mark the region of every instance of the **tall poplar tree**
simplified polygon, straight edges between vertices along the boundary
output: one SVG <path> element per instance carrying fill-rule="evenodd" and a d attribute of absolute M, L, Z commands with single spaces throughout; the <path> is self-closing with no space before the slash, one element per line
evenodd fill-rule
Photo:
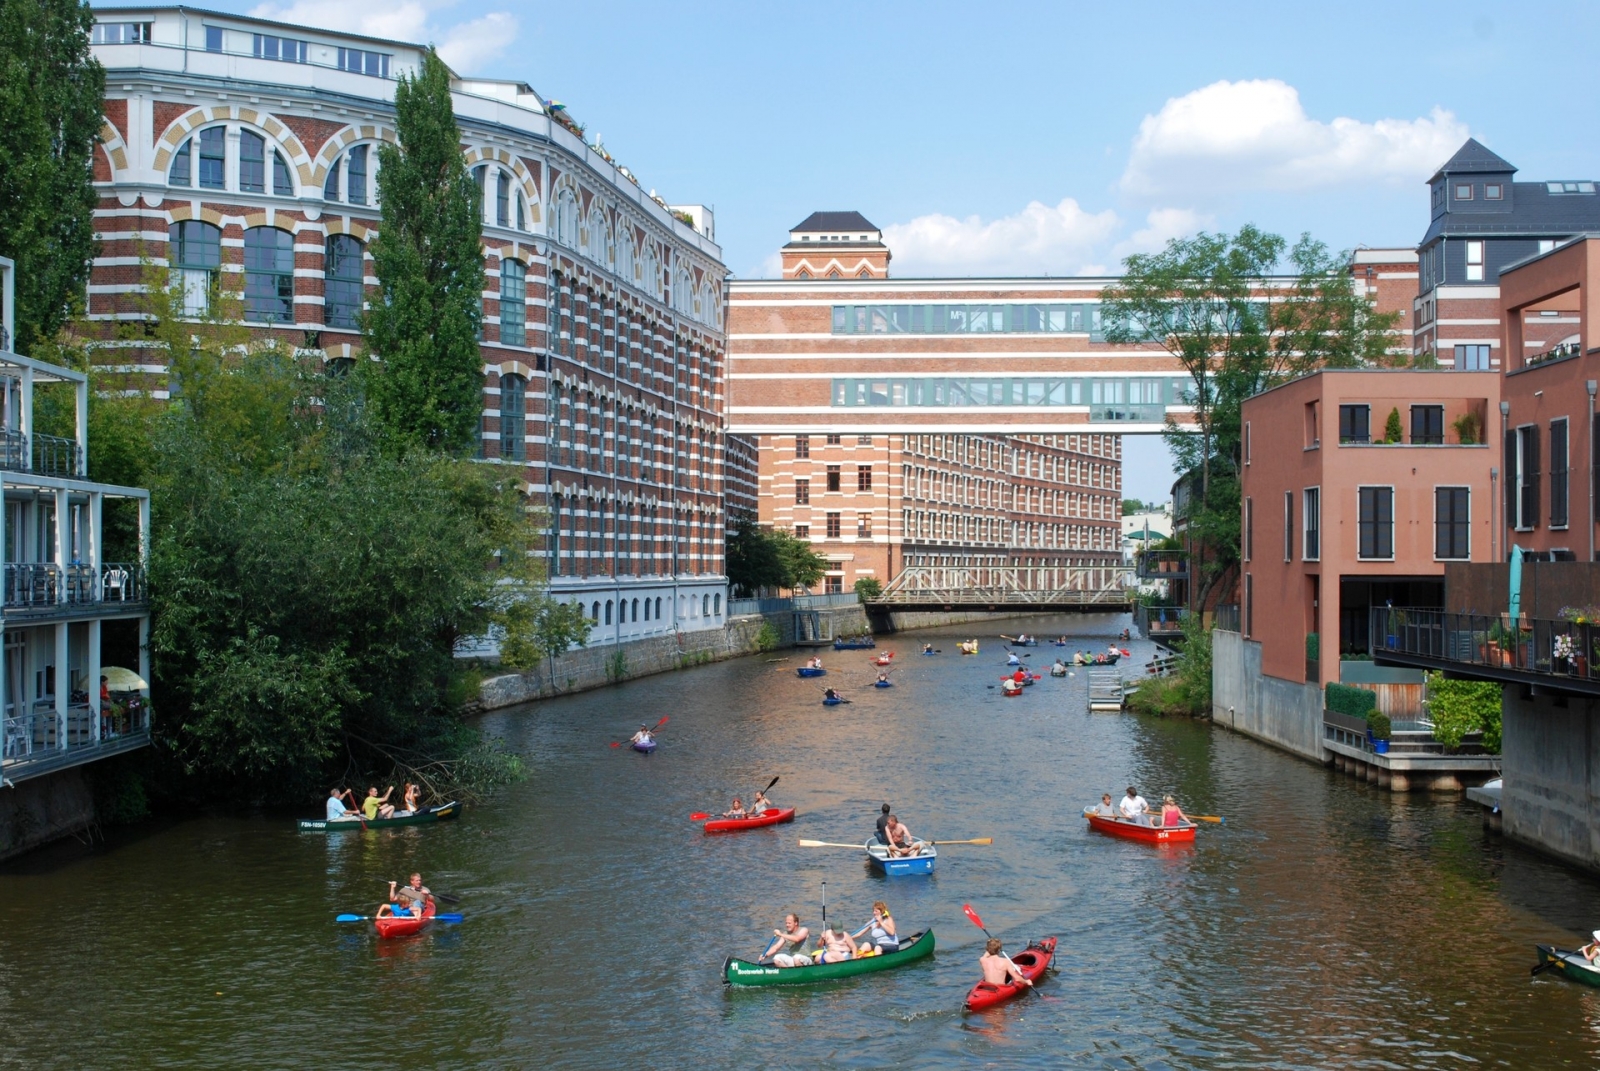
<path fill-rule="evenodd" d="M 89 52 L 89 33 L 94 21 L 90 6 L 80 0 L 0 0 L 0 255 L 12 257 L 17 263 L 17 351 L 28 353 L 37 342 L 50 338 L 74 313 L 83 296 L 95 247 L 92 218 L 97 198 L 92 185 L 91 162 L 103 119 L 104 70 Z"/>
<path fill-rule="evenodd" d="M 377 183 L 382 213 L 381 229 L 371 248 L 382 295 L 365 317 L 365 341 L 382 363 L 368 368 L 367 399 L 390 446 L 401 453 L 415 449 L 460 453 L 475 443 L 482 407 L 482 361 L 478 346 L 483 267 L 480 245 L 480 196 L 465 166 L 451 100 L 449 71 L 435 53 L 429 51 L 417 76 L 401 76 L 396 89 L 396 126 L 400 146 L 380 146 Z"/>

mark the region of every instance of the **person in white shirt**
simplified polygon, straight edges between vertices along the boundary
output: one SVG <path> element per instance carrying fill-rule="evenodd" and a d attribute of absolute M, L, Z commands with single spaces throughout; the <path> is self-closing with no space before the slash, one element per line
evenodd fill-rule
<path fill-rule="evenodd" d="M 352 806 L 355 802 L 352 792 L 348 789 L 342 790 L 337 787 L 330 790 L 330 795 L 326 803 L 326 819 L 330 821 L 360 818 L 360 812 L 352 807 L 346 807 L 344 802 L 348 799 Z"/>
<path fill-rule="evenodd" d="M 1127 794 L 1120 802 L 1119 807 L 1123 817 L 1137 822 L 1150 811 L 1149 803 L 1138 794 L 1136 788 L 1130 785 L 1127 790 Z"/>

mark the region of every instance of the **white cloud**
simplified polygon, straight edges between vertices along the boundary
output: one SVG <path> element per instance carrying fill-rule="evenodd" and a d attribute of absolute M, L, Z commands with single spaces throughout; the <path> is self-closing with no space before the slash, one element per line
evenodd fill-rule
<path fill-rule="evenodd" d="M 1114 210 L 1088 213 L 1069 197 L 1053 207 L 1034 201 L 1018 213 L 986 222 L 976 215 L 961 219 L 935 213 L 884 227 L 884 239 L 893 253 L 892 272 L 897 275 L 1082 273 L 1099 267 L 1089 263 L 1095 252 L 1114 234 L 1119 222 Z"/>
<path fill-rule="evenodd" d="M 1144 117 L 1119 186 L 1127 193 L 1143 197 L 1200 198 L 1247 190 L 1302 191 L 1320 187 L 1367 182 L 1421 182 L 1469 136 L 1467 127 L 1450 112 L 1436 108 L 1426 118 L 1380 119 L 1370 123 L 1344 117 L 1325 122 L 1307 116 L 1296 88 L 1278 80 L 1223 81 L 1168 100 L 1158 113 Z"/>
<path fill-rule="evenodd" d="M 1170 239 L 1188 236 L 1213 225 L 1215 220 L 1213 216 L 1184 208 L 1157 208 L 1147 214 L 1145 226 L 1114 246 L 1113 255 L 1119 260 L 1131 253 L 1145 253 L 1158 251 L 1164 247 Z"/>
<path fill-rule="evenodd" d="M 455 0 L 401 0 L 397 3 L 368 5 L 347 0 L 291 0 L 287 4 L 270 0 L 251 9 L 251 15 L 289 23 L 423 44 L 437 43 L 442 59 L 460 74 L 474 74 L 474 68 L 500 55 L 516 40 L 518 21 L 508 12 L 494 12 L 469 22 L 451 24 L 439 21 L 437 15 L 454 5 Z"/>

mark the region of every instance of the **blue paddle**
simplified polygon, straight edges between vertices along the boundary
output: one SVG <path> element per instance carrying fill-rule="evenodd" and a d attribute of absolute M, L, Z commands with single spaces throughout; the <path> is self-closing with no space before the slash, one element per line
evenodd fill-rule
<path fill-rule="evenodd" d="M 459 923 L 463 921 L 463 915 L 459 913 L 443 913 L 432 916 L 433 921 L 449 923 Z M 362 916 L 351 914 L 341 914 L 336 917 L 336 923 L 347 923 L 372 920 L 378 916 Z M 389 917 L 405 918 L 410 916 L 384 916 Z"/>

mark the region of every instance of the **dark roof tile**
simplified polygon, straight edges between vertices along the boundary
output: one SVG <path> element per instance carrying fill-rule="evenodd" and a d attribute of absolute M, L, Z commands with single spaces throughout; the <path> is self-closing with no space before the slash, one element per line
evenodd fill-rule
<path fill-rule="evenodd" d="M 875 231 L 879 229 L 858 212 L 852 211 L 818 211 L 813 213 L 802 222 L 790 230 L 801 232 L 850 232 Z"/>
<path fill-rule="evenodd" d="M 1469 138 L 1463 145 L 1428 181 L 1432 183 L 1444 175 L 1472 173 L 1514 173 L 1517 168 L 1485 147 L 1474 138 Z"/>

